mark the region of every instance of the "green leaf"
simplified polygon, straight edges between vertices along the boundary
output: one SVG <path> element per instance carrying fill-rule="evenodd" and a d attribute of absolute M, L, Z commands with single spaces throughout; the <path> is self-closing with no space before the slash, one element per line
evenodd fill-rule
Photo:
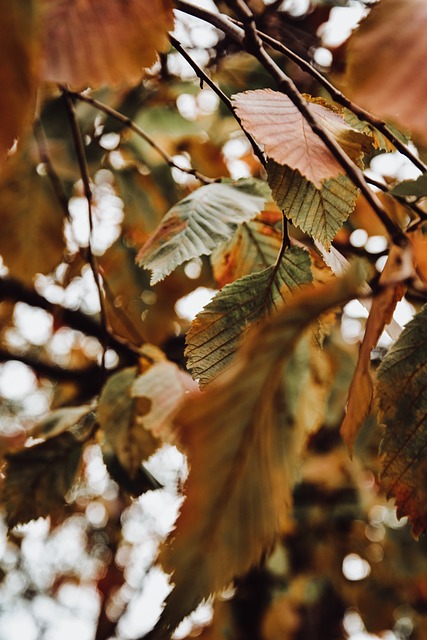
<path fill-rule="evenodd" d="M 406 196 L 414 196 L 418 198 L 422 198 L 427 196 L 427 173 L 424 173 L 415 180 L 406 180 L 398 184 L 392 189 L 389 191 L 392 195 L 405 197 Z"/>
<path fill-rule="evenodd" d="M 262 271 L 244 277 L 224 287 L 202 311 L 196 316 L 187 335 L 187 346 L 185 353 L 188 359 L 187 365 L 194 378 L 198 378 L 201 387 L 210 382 L 232 363 L 236 350 L 244 332 L 248 327 L 277 306 L 289 300 L 291 289 L 312 281 L 310 253 L 300 247 L 291 247 L 284 254 L 278 268 L 272 266 Z"/>
<path fill-rule="evenodd" d="M 427 529 L 426 472 L 425 452 L 427 448 L 427 396 L 425 392 L 427 385 L 427 304 L 421 310 L 407 325 L 384 359 L 377 373 L 376 395 L 379 409 L 379 420 L 385 425 L 381 446 L 382 461 L 381 466 L 381 483 L 388 495 L 395 497 L 399 517 L 407 515 L 411 521 L 413 533 L 417 535 Z"/>
<path fill-rule="evenodd" d="M 124 369 L 110 377 L 102 390 L 97 409 L 97 419 L 104 432 L 107 442 L 112 448 L 120 463 L 131 477 L 135 477 L 142 462 L 150 457 L 159 446 L 159 442 L 150 431 L 144 428 L 143 418 L 150 410 L 151 405 L 149 401 L 139 403 L 132 393 L 132 386 L 138 376 L 136 367 Z"/>
<path fill-rule="evenodd" d="M 309 325 L 324 312 L 355 297 L 363 277 L 361 270 L 354 268 L 341 279 L 334 279 L 327 286 L 309 287 L 295 294 L 290 304 L 273 314 L 253 332 L 247 334 L 233 368 L 197 398 L 189 398 L 177 416 L 178 435 L 188 455 L 190 470 L 185 500 L 174 530 L 161 554 L 161 561 L 166 570 L 171 572 L 175 587 L 166 600 L 166 605 L 152 637 L 162 639 L 205 598 L 218 591 L 259 562 L 281 535 L 289 522 L 292 498 L 291 493 L 296 477 L 296 465 L 305 434 L 300 424 L 295 427 L 292 413 L 297 403 L 287 395 L 292 393 L 286 382 L 292 379 L 292 371 L 287 370 L 283 381 L 284 367 Z"/>
<path fill-rule="evenodd" d="M 6 518 L 9 528 L 40 517 L 57 516 L 64 508 L 66 495 L 72 486 L 79 467 L 84 445 L 92 433 L 95 419 L 94 412 L 84 414 L 71 428 L 62 423 L 64 431 L 42 443 L 6 455 L 7 464 L 3 489 L 3 497 L 6 507 Z"/>
<path fill-rule="evenodd" d="M 328 249 L 334 237 L 354 209 L 358 191 L 346 175 L 325 181 L 321 189 L 318 189 L 298 172 L 269 161 L 267 170 L 268 174 L 268 181 L 277 205 L 283 211 L 285 216 L 306 233 L 323 244 Z"/>
<path fill-rule="evenodd" d="M 247 179 L 232 183 L 214 183 L 201 187 L 170 209 L 153 235 L 141 249 L 137 257 L 139 263 L 152 271 L 151 284 L 156 283 L 172 272 L 178 265 L 202 255 L 209 255 L 219 244 L 228 241 L 239 224 L 251 220 L 261 211 L 268 196 L 268 187 L 264 182 L 253 179 Z"/>
<path fill-rule="evenodd" d="M 259 216 L 247 223 L 241 224 L 228 242 L 212 252 L 211 259 L 215 278 L 220 288 L 233 281 L 244 276 L 264 269 L 274 264 L 279 253 L 282 241 L 282 235 L 281 226 L 282 218 L 280 214 L 270 211 L 263 211 Z"/>

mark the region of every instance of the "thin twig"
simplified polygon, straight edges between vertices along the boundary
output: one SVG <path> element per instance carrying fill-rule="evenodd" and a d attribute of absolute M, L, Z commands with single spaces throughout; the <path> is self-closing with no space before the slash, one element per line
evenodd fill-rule
<path fill-rule="evenodd" d="M 257 32 L 253 14 L 242 0 L 236 0 L 232 3 L 243 20 L 245 27 L 245 32 L 220 14 L 212 14 L 208 11 L 194 6 L 182 0 L 177 0 L 177 8 L 217 26 L 236 39 L 246 51 L 256 57 L 272 77 L 276 80 L 279 90 L 289 97 L 316 135 L 322 140 L 333 156 L 339 163 L 353 182 L 361 191 L 386 228 L 394 243 L 400 246 L 405 246 L 408 241 L 405 235 L 399 227 L 389 216 L 382 204 L 366 183 L 362 171 L 351 161 L 332 136 L 322 127 L 293 82 L 266 52 L 262 42 Z"/>
<path fill-rule="evenodd" d="M 216 94 L 227 108 L 232 114 L 240 126 L 251 145 L 254 153 L 264 168 L 266 168 L 266 159 L 261 149 L 254 139 L 243 127 L 240 119 L 234 109 L 231 101 L 228 97 L 211 79 L 204 71 L 191 57 L 185 50 L 177 39 L 171 35 L 169 35 L 169 40 L 174 47 L 190 65 L 202 82 L 205 82 Z"/>
<path fill-rule="evenodd" d="M 179 165 L 163 148 L 159 146 L 153 138 L 142 129 L 130 118 L 124 115 L 120 112 L 111 107 L 84 93 L 76 92 L 63 88 L 63 89 L 69 96 L 89 104 L 96 109 L 117 120 L 125 127 L 129 129 L 135 133 L 151 146 L 165 161 L 171 168 L 177 169 L 196 178 L 201 182 L 205 184 L 216 182 L 216 180 L 208 177 L 193 168 L 186 168 Z"/>
<path fill-rule="evenodd" d="M 111 307 L 113 311 L 121 322 L 137 342 L 139 344 L 143 344 L 145 341 L 143 337 L 126 312 L 119 306 L 115 303 L 116 297 L 114 293 L 108 283 L 108 281 L 105 277 L 102 269 L 100 266 L 100 271 L 102 275 L 103 279 L 103 284 L 106 296 L 110 303 Z M 120 338 L 121 340 L 125 340 L 124 338 Z M 130 343 L 132 348 L 133 345 Z"/>
<path fill-rule="evenodd" d="M 90 184 L 90 180 L 83 140 L 78 122 L 75 108 L 69 93 L 61 87 L 63 96 L 67 111 L 71 128 L 85 195 L 88 207 L 89 232 L 88 245 L 88 261 L 92 271 L 99 298 L 101 323 L 103 327 L 104 331 L 103 349 L 101 363 L 102 368 L 105 370 L 105 359 L 109 335 L 107 318 L 104 301 L 104 294 L 102 288 L 102 284 L 97 261 L 92 249 L 93 226 L 93 213 L 92 209 L 93 201 L 93 196 Z"/>

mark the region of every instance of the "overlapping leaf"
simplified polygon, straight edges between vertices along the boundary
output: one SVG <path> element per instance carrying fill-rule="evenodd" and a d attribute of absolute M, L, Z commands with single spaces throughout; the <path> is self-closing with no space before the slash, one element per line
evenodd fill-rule
<path fill-rule="evenodd" d="M 390 192 L 392 194 L 398 196 L 414 196 L 417 198 L 423 198 L 427 196 L 427 175 L 425 172 L 415 180 L 406 180 L 396 185 Z"/>
<path fill-rule="evenodd" d="M 298 247 L 292 247 L 285 252 L 281 261 L 277 268 L 273 266 L 256 273 L 244 277 L 224 287 L 204 309 L 196 316 L 187 335 L 187 347 L 185 353 L 188 359 L 187 364 L 194 378 L 198 378 L 201 386 L 210 382 L 226 368 L 230 366 L 243 333 L 252 324 L 272 309 L 290 298 L 289 294 L 292 289 L 312 281 L 310 256 L 307 251 Z"/>
<path fill-rule="evenodd" d="M 270 211 L 264 211 L 251 222 L 241 224 L 229 241 L 212 252 L 211 259 L 214 276 L 220 288 L 244 276 L 269 267 L 275 262 L 280 250 L 282 239 L 282 234 L 279 224 L 283 218 L 278 212 Z"/>
<path fill-rule="evenodd" d="M 348 218 L 355 206 L 358 190 L 346 176 L 341 176 L 325 181 L 319 190 L 298 172 L 272 162 L 268 166 L 268 179 L 276 204 L 293 223 L 328 248 L 337 232 Z"/>
<path fill-rule="evenodd" d="M 0 244 L 0 252 L 11 274 L 31 285 L 36 273 L 50 273 L 61 261 L 65 246 L 63 235 L 63 215 L 51 186 L 48 177 L 38 175 L 30 147 L 24 147 L 5 162 L 0 178 L 0 219 L 1 223 Z"/>
<path fill-rule="evenodd" d="M 81 0 L 43 0 L 44 8 L 44 78 L 49 81 L 66 83 L 77 89 L 105 84 L 135 84 L 141 79 L 143 68 L 151 66 L 156 61 L 156 52 L 167 49 L 168 45 L 167 32 L 173 28 L 172 3 L 168 0 Z"/>
<path fill-rule="evenodd" d="M 268 157 L 280 164 L 297 170 L 308 180 L 320 188 L 324 181 L 343 174 L 344 170 L 319 137 L 315 134 L 298 109 L 286 95 L 268 89 L 248 91 L 233 96 L 235 109 L 245 128 L 263 146 Z M 321 101 L 307 101 L 307 105 L 323 127 L 333 136 L 352 159 L 358 160 L 367 142 L 367 137 L 348 126 L 336 109 L 326 107 Z"/>
<path fill-rule="evenodd" d="M 400 337 L 392 347 L 383 361 L 377 373 L 378 382 L 376 390 L 380 421 L 385 425 L 381 446 L 382 460 L 381 483 L 388 495 L 395 497 L 399 517 L 405 515 L 409 516 L 414 534 L 418 535 L 427 528 L 427 505 L 425 499 L 425 480 L 423 476 L 425 467 L 425 454 L 427 447 L 427 305 L 405 327 Z"/>
<path fill-rule="evenodd" d="M 141 249 L 137 258 L 139 263 L 153 272 L 151 283 L 156 283 L 172 272 L 176 267 L 184 262 L 203 255 L 209 255 L 219 244 L 228 241 L 240 223 L 250 221 L 261 211 L 269 194 L 268 186 L 262 180 L 246 179 L 231 183 L 214 183 L 201 187 L 170 209 L 153 235 Z"/>
<path fill-rule="evenodd" d="M 397 302 L 401 299 L 405 292 L 405 287 L 402 283 L 413 273 L 412 259 L 408 252 L 397 246 L 393 246 L 384 269 L 381 275 L 379 283 L 383 288 L 373 299 L 366 325 L 364 337 L 360 349 L 357 365 L 349 391 L 347 408 L 345 417 L 341 427 L 341 434 L 351 453 L 360 428 L 368 414 L 371 406 L 373 391 L 373 386 L 370 371 L 370 354 L 380 337 L 385 327 L 392 319 Z"/>
<path fill-rule="evenodd" d="M 70 428 L 68 419 L 62 421 L 63 431 L 41 443 L 6 455 L 7 464 L 3 489 L 3 497 L 6 507 L 6 519 L 9 527 L 41 517 L 54 516 L 63 509 L 66 495 L 72 486 L 75 477 L 78 470 L 85 441 L 89 438 L 93 428 L 95 417 L 92 412 L 85 412 Z"/>
<path fill-rule="evenodd" d="M 425 104 L 427 97 L 427 69 L 425 63 L 427 55 L 427 44 L 425 36 L 427 25 L 427 6 L 424 0 L 382 0 L 370 13 L 350 39 L 347 47 L 348 57 L 347 73 L 349 87 L 355 100 L 376 114 L 391 119 L 421 136 L 427 142 L 427 113 L 420 105 Z"/>
<path fill-rule="evenodd" d="M 335 280 L 325 287 L 313 288 L 296 295 L 286 308 L 273 315 L 246 339 L 233 368 L 197 398 L 190 398 L 177 416 L 178 434 L 188 453 L 190 468 L 186 499 L 168 545 L 164 547 L 161 558 L 166 569 L 173 572 L 172 579 L 175 586 L 169 597 L 153 637 L 165 638 L 187 614 L 191 612 L 202 599 L 217 591 L 258 562 L 287 526 L 291 501 L 291 490 L 295 477 L 295 462 L 304 434 L 295 429 L 289 405 L 295 405 L 288 395 L 287 381 L 293 379 L 291 370 L 283 376 L 284 363 L 290 357 L 297 342 L 311 322 L 326 310 L 353 297 L 361 279 L 361 274 L 353 271 L 341 280 Z"/>

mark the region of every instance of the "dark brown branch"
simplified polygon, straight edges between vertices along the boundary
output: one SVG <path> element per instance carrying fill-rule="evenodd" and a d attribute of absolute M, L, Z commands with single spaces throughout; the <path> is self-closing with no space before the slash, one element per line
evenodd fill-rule
<path fill-rule="evenodd" d="M 75 147 L 76 154 L 80 170 L 85 195 L 88 207 L 89 233 L 87 254 L 89 264 L 91 268 L 98 294 L 100 306 L 101 323 L 104 331 L 102 361 L 102 368 L 105 369 L 105 356 L 109 337 L 108 332 L 108 327 L 101 278 L 99 271 L 97 260 L 92 250 L 93 222 L 93 213 L 92 209 L 93 201 L 93 196 L 90 184 L 90 179 L 81 131 L 77 120 L 77 116 L 75 108 L 71 98 L 66 90 L 62 88 L 62 92 L 68 115 Z"/>
<path fill-rule="evenodd" d="M 228 97 L 211 79 L 191 57 L 185 50 L 177 39 L 170 35 L 169 38 L 171 43 L 174 47 L 190 65 L 202 82 L 205 82 L 216 94 L 231 113 L 241 127 L 245 135 L 252 147 L 254 153 L 264 168 L 266 168 L 266 159 L 261 149 L 254 139 L 242 126 L 241 121 L 234 109 L 231 101 Z"/>
<path fill-rule="evenodd" d="M 84 93 L 75 92 L 64 88 L 62 89 L 70 96 L 91 105 L 96 109 L 115 119 L 127 128 L 135 133 L 156 150 L 169 166 L 179 170 L 194 177 L 205 185 L 216 181 L 202 174 L 193 168 L 185 168 L 176 163 L 170 155 L 156 143 L 154 139 L 136 124 L 133 120 L 111 107 Z"/>
<path fill-rule="evenodd" d="M 30 354 L 13 352 L 0 348 L 0 362 L 6 362 L 11 360 L 15 360 L 27 365 L 42 376 L 50 378 L 59 381 L 77 381 L 81 386 L 91 384 L 96 380 L 101 382 L 101 375 L 102 371 L 97 364 L 90 365 L 86 367 L 76 368 L 71 368 L 67 369 L 55 364 L 42 361 Z"/>
<path fill-rule="evenodd" d="M 43 309 L 57 318 L 65 325 L 83 333 L 89 335 L 96 337 L 101 341 L 103 337 L 103 327 L 91 317 L 79 311 L 68 309 L 56 304 L 50 303 L 46 298 L 39 294 L 34 290 L 26 287 L 19 281 L 9 277 L 7 278 L 0 278 L 0 300 L 9 300 L 17 302 L 23 302 L 31 306 Z M 125 362 L 135 362 L 138 354 L 139 350 L 130 346 L 114 336 L 109 336 L 109 345 L 120 355 Z"/>

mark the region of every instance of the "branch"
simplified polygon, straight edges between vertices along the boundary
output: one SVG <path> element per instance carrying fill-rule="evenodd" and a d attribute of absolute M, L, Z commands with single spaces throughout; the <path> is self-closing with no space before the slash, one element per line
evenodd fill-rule
<path fill-rule="evenodd" d="M 130 118 L 124 115 L 120 112 L 109 106 L 83 93 L 71 91 L 65 88 L 61 88 L 70 96 L 91 105 L 96 109 L 117 120 L 125 127 L 129 129 L 135 133 L 157 151 L 170 167 L 177 169 L 194 177 L 204 184 L 212 183 L 216 181 L 204 175 L 193 168 L 185 168 L 176 163 L 170 155 L 156 143 L 154 139 L 142 129 Z"/>
<path fill-rule="evenodd" d="M 21 353 L 11 352 L 0 347 L 0 362 L 6 362 L 12 360 L 18 361 L 30 367 L 43 376 L 60 381 L 78 381 L 81 386 L 93 385 L 96 382 L 102 383 L 102 369 L 96 364 L 90 365 L 86 367 L 67 369 L 55 364 L 42 361 L 27 353 Z M 100 385 L 96 384 L 97 388 Z"/>
<path fill-rule="evenodd" d="M 314 132 L 322 141 L 346 172 L 348 176 L 361 191 L 386 228 L 394 243 L 400 246 L 405 246 L 408 242 L 406 236 L 394 221 L 390 219 L 387 212 L 377 197 L 371 190 L 365 180 L 362 171 L 351 161 L 332 136 L 325 131 L 311 111 L 308 105 L 292 81 L 266 52 L 257 32 L 253 15 L 249 8 L 240 0 L 236 0 L 232 3 L 243 18 L 245 26 L 245 31 L 219 14 L 212 14 L 208 11 L 191 5 L 183 0 L 177 0 L 177 8 L 217 26 L 236 39 L 246 51 L 256 57 L 277 83 L 278 89 L 290 98 Z"/>
<path fill-rule="evenodd" d="M 176 38 L 169 34 L 169 40 L 174 47 L 190 65 L 202 82 L 204 82 L 218 95 L 220 99 L 231 113 L 238 123 L 251 145 L 255 155 L 259 160 L 262 166 L 266 169 L 266 159 L 261 149 L 254 139 L 244 128 L 239 117 L 236 113 L 230 100 L 226 94 L 220 89 L 183 48 L 180 42 Z"/>
<path fill-rule="evenodd" d="M 0 300 L 11 300 L 17 302 L 23 302 L 31 306 L 43 309 L 55 317 L 59 317 L 64 324 L 78 331 L 96 337 L 101 341 L 103 337 L 103 327 L 91 317 L 79 311 L 68 309 L 59 305 L 51 303 L 44 297 L 36 292 L 35 290 L 26 288 L 21 282 L 15 279 L 8 277 L 6 278 L 0 278 Z M 138 349 L 126 343 L 119 338 L 115 336 L 110 335 L 109 340 L 110 345 L 126 362 L 135 362 L 140 352 Z"/>
<path fill-rule="evenodd" d="M 65 103 L 71 128 L 78 162 L 88 207 L 89 230 L 88 247 L 88 261 L 91 268 L 98 294 L 100 306 L 101 323 L 104 331 L 102 362 L 102 368 L 105 369 L 105 356 L 107 348 L 108 338 L 108 326 L 100 273 L 97 260 L 92 250 L 93 222 L 93 214 L 92 209 L 93 199 L 93 195 L 91 190 L 89 174 L 82 136 L 78 122 L 75 108 L 70 96 L 65 90 L 61 90 Z"/>

